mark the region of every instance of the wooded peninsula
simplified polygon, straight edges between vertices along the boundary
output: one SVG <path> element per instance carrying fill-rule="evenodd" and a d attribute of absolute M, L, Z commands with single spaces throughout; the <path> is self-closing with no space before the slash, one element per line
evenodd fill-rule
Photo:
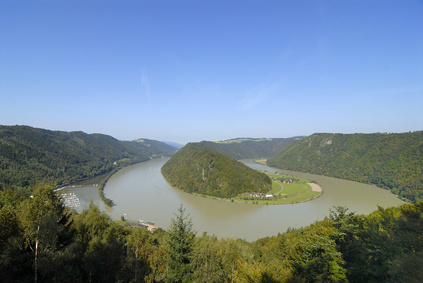
<path fill-rule="evenodd" d="M 225 198 L 231 198 L 243 193 L 248 192 L 265 193 L 271 190 L 272 181 L 266 174 L 254 170 L 250 168 L 242 163 L 217 152 L 209 149 L 204 144 L 196 143 L 190 143 L 180 150 L 163 165 L 162 169 L 162 173 L 169 183 L 178 188 L 187 192 Z"/>

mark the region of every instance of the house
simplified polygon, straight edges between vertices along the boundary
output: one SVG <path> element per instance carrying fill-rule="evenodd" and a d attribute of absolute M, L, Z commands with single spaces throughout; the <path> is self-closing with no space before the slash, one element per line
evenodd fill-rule
<path fill-rule="evenodd" d="M 266 194 L 265 197 L 268 198 L 272 198 L 275 196 L 271 194 Z"/>
<path fill-rule="evenodd" d="M 151 232 L 153 232 L 159 228 L 159 227 L 153 224 L 146 222 L 148 223 L 141 223 L 141 226 Z"/>
<path fill-rule="evenodd" d="M 128 222 L 124 225 L 127 227 L 136 228 L 142 228 L 146 229 L 151 232 L 152 232 L 160 228 L 152 223 L 148 222 Z"/>
<path fill-rule="evenodd" d="M 264 196 L 264 194 L 262 193 L 251 192 L 250 195 L 251 198 L 260 198 Z"/>
<path fill-rule="evenodd" d="M 282 182 L 287 183 L 293 183 L 292 179 L 288 177 L 283 177 L 281 180 Z"/>

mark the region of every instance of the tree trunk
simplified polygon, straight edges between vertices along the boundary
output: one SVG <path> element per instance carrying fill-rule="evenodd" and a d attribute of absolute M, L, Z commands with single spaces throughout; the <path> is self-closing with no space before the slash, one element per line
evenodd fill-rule
<path fill-rule="evenodd" d="M 38 255 L 39 235 L 40 225 L 38 225 L 37 230 L 36 236 L 35 249 L 34 267 L 35 274 L 34 275 L 34 282 L 37 283 L 38 275 Z"/>

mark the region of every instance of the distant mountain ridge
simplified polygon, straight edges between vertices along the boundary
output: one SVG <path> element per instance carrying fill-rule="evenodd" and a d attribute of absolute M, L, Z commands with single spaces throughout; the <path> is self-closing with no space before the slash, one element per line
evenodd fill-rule
<path fill-rule="evenodd" d="M 387 134 L 378 133 L 372 134 L 341 134 L 317 133 L 289 145 L 267 161 L 267 165 L 289 170 L 306 172 L 373 184 L 391 191 L 396 194 L 413 202 L 423 201 L 423 131 L 409 133 Z"/>
<path fill-rule="evenodd" d="M 179 188 L 187 192 L 226 198 L 234 197 L 243 192 L 257 192 L 264 193 L 271 190 L 271 181 L 269 177 L 263 173 L 254 170 L 250 168 L 242 163 L 210 149 L 206 147 L 204 143 L 189 143 L 168 160 L 162 167 L 162 174 L 170 184 Z"/>
<path fill-rule="evenodd" d="M 147 160 L 157 155 L 171 156 L 175 153 L 176 149 L 164 143 L 146 139 L 135 141 L 120 141 L 110 136 L 101 134 L 87 134 L 83 132 L 74 132 L 54 131 L 26 126 L 0 126 L 0 187 L 8 189 L 15 189 L 31 187 L 37 182 L 53 182 L 59 185 L 68 184 L 83 179 L 109 172 L 118 165 L 133 163 Z"/>
<path fill-rule="evenodd" d="M 270 139 L 262 138 L 237 138 L 218 142 L 204 141 L 200 142 L 199 144 L 206 148 L 210 149 L 225 155 L 231 158 L 238 160 L 245 159 L 249 159 L 268 158 L 274 155 L 291 143 L 301 139 L 304 137 L 297 136 L 299 137 L 283 138 L 274 138 Z"/>
<path fill-rule="evenodd" d="M 178 150 L 182 148 L 184 145 L 185 144 L 182 144 L 174 142 L 166 141 L 162 141 L 162 142 L 178 149 Z"/>
<path fill-rule="evenodd" d="M 130 141 L 125 141 L 123 142 L 153 157 L 157 155 L 162 156 L 171 156 L 176 152 L 178 148 L 167 143 L 155 140 L 148 139 L 144 138 L 141 138 L 136 140 Z"/>

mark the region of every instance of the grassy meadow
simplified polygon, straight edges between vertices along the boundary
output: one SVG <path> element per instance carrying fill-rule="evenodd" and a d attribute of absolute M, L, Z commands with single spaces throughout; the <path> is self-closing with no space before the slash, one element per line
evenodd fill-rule
<path fill-rule="evenodd" d="M 288 204 L 302 202 L 310 200 L 319 196 L 321 192 L 312 191 L 312 189 L 307 180 L 296 178 L 278 174 L 266 173 L 270 177 L 272 181 L 272 190 L 266 194 L 274 195 L 271 197 L 254 197 L 247 193 L 242 194 L 232 199 L 235 202 L 245 203 L 264 204 Z M 290 184 L 288 180 L 293 180 Z M 283 181 L 282 178 L 288 178 Z"/>

